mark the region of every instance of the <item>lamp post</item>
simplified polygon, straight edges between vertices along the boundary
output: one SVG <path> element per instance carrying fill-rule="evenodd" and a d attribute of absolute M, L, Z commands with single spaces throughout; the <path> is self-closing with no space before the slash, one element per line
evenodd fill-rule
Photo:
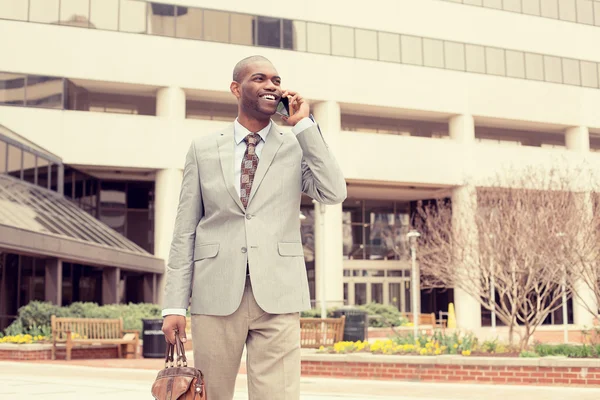
<path fill-rule="evenodd" d="M 413 318 L 414 334 L 415 340 L 418 336 L 419 319 L 418 310 L 418 296 L 420 293 L 420 275 L 417 269 L 416 258 L 416 243 L 417 239 L 421 236 L 419 232 L 414 229 L 407 233 L 407 238 L 410 243 L 412 265 L 411 278 L 412 282 L 411 284 L 412 288 L 411 293 L 412 300 L 411 301 Z"/>

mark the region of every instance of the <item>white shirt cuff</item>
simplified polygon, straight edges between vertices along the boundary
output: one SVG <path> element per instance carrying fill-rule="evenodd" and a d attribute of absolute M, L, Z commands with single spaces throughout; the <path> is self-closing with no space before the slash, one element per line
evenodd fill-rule
<path fill-rule="evenodd" d="M 186 309 L 170 308 L 172 309 L 166 309 L 162 310 L 162 316 L 164 317 L 168 315 L 177 315 L 186 316 Z"/>
<path fill-rule="evenodd" d="M 291 129 L 294 134 L 296 135 L 316 124 L 308 117 L 306 117 L 302 119 Z"/>

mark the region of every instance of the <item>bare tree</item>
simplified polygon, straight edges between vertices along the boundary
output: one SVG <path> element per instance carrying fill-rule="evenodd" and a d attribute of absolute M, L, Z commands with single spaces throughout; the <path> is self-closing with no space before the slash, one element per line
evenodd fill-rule
<path fill-rule="evenodd" d="M 443 199 L 419 207 L 415 225 L 422 233 L 419 244 L 420 264 L 423 287 L 448 287 L 459 288 L 477 300 L 485 308 L 496 313 L 497 318 L 509 327 L 509 341 L 513 345 L 515 329 L 520 333 L 520 347 L 525 348 L 535 331 L 550 314 L 561 307 L 563 290 L 569 298 L 573 292 L 568 277 L 573 274 L 573 251 L 581 218 L 578 199 L 579 193 L 573 190 L 571 175 L 557 170 L 544 171 L 534 168 L 526 168 L 518 171 L 508 171 L 498 176 L 485 186 L 463 190 L 463 196 L 469 197 L 471 206 L 453 210 L 450 199 Z"/>

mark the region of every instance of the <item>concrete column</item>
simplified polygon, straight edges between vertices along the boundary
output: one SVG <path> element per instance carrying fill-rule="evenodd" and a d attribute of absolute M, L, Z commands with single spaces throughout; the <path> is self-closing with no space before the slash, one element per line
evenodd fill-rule
<path fill-rule="evenodd" d="M 165 117 L 171 119 L 185 119 L 186 115 L 186 96 L 183 89 L 176 87 L 167 87 L 159 89 L 157 92 L 156 105 L 156 115 L 160 117 Z"/>
<path fill-rule="evenodd" d="M 582 327 L 586 326 L 589 327 L 593 326 L 594 320 L 594 316 L 589 312 L 588 308 L 594 309 L 598 309 L 597 299 L 593 290 L 582 281 L 575 282 L 574 289 L 577 294 L 574 296 L 573 303 L 574 324 Z M 567 149 L 584 155 L 588 153 L 590 149 L 589 129 L 586 127 L 578 126 L 565 129 L 565 142 Z M 590 218 L 592 218 L 593 208 L 592 200 L 589 195 L 585 195 L 580 199 L 587 204 L 581 205 L 589 210 Z"/>
<path fill-rule="evenodd" d="M 154 211 L 154 251 L 155 255 L 163 259 L 167 262 L 169 254 L 179 201 L 179 198 L 183 176 L 183 171 L 178 169 L 167 169 L 156 172 L 155 188 Z M 158 277 L 156 296 L 156 302 L 162 304 L 164 288 L 164 273 Z"/>
<path fill-rule="evenodd" d="M 463 145 L 463 175 L 465 179 L 465 184 L 454 189 L 451 196 L 453 217 L 453 228 L 457 229 L 463 234 L 470 236 L 468 240 L 472 242 L 473 258 L 477 249 L 477 229 L 475 221 L 475 214 L 477 207 L 477 200 L 475 186 L 470 182 L 474 169 L 473 155 L 475 138 L 475 126 L 473 117 L 469 115 L 461 115 L 450 118 L 449 123 L 449 132 L 451 139 Z M 454 301 L 458 328 L 465 330 L 475 329 L 481 327 L 481 307 L 480 302 L 460 288 L 454 287 Z"/>
<path fill-rule="evenodd" d="M 343 255 L 342 204 L 327 206 L 315 204 L 315 290 L 315 296 L 317 300 L 321 300 L 322 280 L 324 283 L 326 307 L 332 307 L 342 306 L 344 301 L 343 294 Z M 333 101 L 323 101 L 312 106 L 312 112 L 324 138 L 328 146 L 338 161 L 341 155 L 341 112 L 339 104 Z M 316 307 L 319 308 L 321 304 L 317 303 Z"/>
<path fill-rule="evenodd" d="M 102 301 L 103 305 L 110 304 L 117 304 L 119 300 L 120 268 L 112 267 L 103 267 L 102 284 Z"/>
<path fill-rule="evenodd" d="M 60 306 L 62 305 L 62 284 L 63 268 L 62 261 L 58 259 L 47 259 L 45 266 L 45 301 L 51 302 L 53 304 Z"/>

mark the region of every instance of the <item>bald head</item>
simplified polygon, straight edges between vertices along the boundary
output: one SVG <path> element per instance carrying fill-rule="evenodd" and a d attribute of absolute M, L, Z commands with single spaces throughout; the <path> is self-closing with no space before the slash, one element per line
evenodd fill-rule
<path fill-rule="evenodd" d="M 238 62 L 234 68 L 233 73 L 233 81 L 240 83 L 243 79 L 246 73 L 247 67 L 252 64 L 262 62 L 266 62 L 272 64 L 268 59 L 262 56 L 256 55 L 245 58 Z"/>

